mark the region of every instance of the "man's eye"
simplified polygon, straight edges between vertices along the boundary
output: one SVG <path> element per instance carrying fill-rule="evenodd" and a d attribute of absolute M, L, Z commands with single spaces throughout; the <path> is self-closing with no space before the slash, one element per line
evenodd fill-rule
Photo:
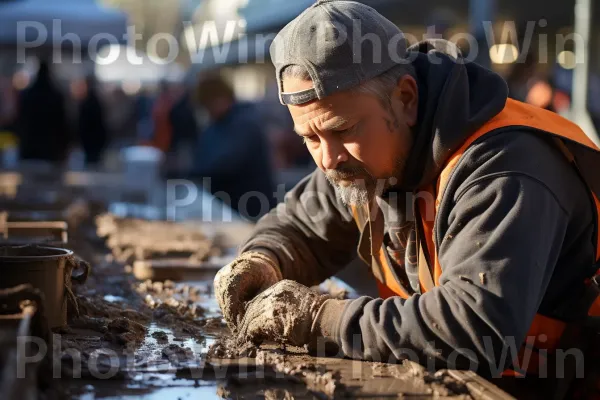
<path fill-rule="evenodd" d="M 314 135 L 310 135 L 312 136 L 303 136 L 303 143 L 307 143 L 318 142 L 318 136 Z"/>
<path fill-rule="evenodd" d="M 358 126 L 358 124 L 356 124 L 348 128 L 344 129 L 337 130 L 336 133 L 343 135 L 349 134 L 355 132 Z"/>

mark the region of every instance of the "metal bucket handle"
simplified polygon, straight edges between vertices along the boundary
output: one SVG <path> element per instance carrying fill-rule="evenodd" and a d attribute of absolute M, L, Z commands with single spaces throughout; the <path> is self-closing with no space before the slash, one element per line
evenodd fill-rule
<path fill-rule="evenodd" d="M 71 288 L 71 283 L 81 284 L 85 283 L 90 273 L 91 269 L 90 264 L 80 258 L 76 256 L 71 256 L 67 258 L 69 273 L 65 274 L 65 280 L 64 284 L 65 290 L 65 300 L 70 301 L 78 317 L 80 316 L 79 308 L 76 297 L 73 292 Z M 82 269 L 83 272 L 77 275 L 73 275 L 73 271 L 77 269 Z"/>
<path fill-rule="evenodd" d="M 70 279 L 75 283 L 80 284 L 84 284 L 87 280 L 91 271 L 91 265 L 87 262 L 75 256 L 73 262 L 77 263 L 73 267 L 73 271 L 80 269 L 83 270 L 81 273 L 76 275 L 72 274 Z"/>

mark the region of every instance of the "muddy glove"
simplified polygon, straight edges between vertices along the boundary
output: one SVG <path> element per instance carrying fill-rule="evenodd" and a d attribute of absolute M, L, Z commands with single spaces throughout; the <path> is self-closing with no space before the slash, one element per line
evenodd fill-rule
<path fill-rule="evenodd" d="M 229 264 L 219 270 L 214 279 L 214 289 L 216 298 L 226 321 L 231 329 L 235 331 L 243 316 L 246 302 L 250 301 L 257 295 L 282 279 L 282 275 L 274 260 L 266 254 L 258 252 L 245 252 Z"/>
<path fill-rule="evenodd" d="M 294 281 L 288 280 L 283 280 L 260 294 L 247 305 L 246 312 L 239 327 L 238 340 L 242 342 L 251 342 L 258 344 L 264 341 L 271 341 L 298 346 L 309 345 L 313 339 L 312 332 L 313 322 L 321 306 L 329 297 L 318 293 Z"/>

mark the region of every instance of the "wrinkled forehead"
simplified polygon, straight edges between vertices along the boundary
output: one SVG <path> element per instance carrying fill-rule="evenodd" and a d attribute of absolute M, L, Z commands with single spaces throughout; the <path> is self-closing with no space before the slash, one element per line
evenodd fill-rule
<path fill-rule="evenodd" d="M 296 126 L 307 124 L 311 121 L 318 124 L 323 124 L 329 120 L 340 119 L 348 120 L 358 116 L 356 102 L 350 99 L 351 96 L 342 97 L 334 96 L 330 96 L 322 100 L 316 100 L 303 105 L 289 105 L 288 108 Z"/>
<path fill-rule="evenodd" d="M 346 91 L 335 93 L 320 100 L 315 100 L 305 104 L 287 106 L 294 121 L 295 126 L 300 128 L 310 122 L 320 125 L 331 121 L 330 125 L 334 126 L 342 121 L 348 121 L 362 117 L 366 113 L 375 111 L 374 107 L 378 107 L 378 103 L 374 97 L 348 90 Z M 312 87 L 312 82 L 294 78 L 284 79 L 284 90 L 289 91 L 298 91 Z"/>

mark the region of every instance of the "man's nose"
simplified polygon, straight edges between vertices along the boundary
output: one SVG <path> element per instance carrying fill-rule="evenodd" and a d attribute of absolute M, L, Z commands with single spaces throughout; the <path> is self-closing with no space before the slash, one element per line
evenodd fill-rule
<path fill-rule="evenodd" d="M 331 170 L 336 169 L 339 163 L 347 161 L 347 155 L 344 146 L 340 143 L 334 143 L 336 142 L 322 140 L 321 144 L 322 154 L 322 162 L 323 168 L 327 170 Z"/>

